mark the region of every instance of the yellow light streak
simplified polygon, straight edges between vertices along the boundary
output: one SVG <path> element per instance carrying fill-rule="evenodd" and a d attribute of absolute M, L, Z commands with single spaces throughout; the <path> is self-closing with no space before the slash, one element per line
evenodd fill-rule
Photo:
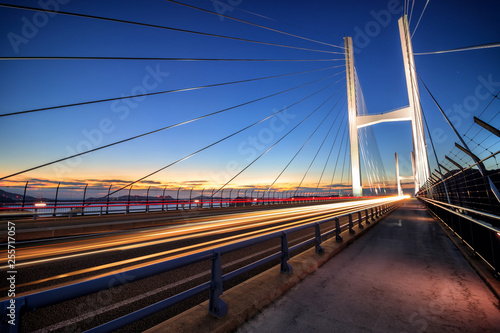
<path fill-rule="evenodd" d="M 338 209 L 327 214 L 320 210 L 321 214 L 318 217 L 318 212 L 310 212 L 319 206 L 312 206 L 290 210 L 295 214 L 290 214 L 277 220 L 257 222 L 249 225 L 233 227 L 234 221 L 228 224 L 230 228 L 218 230 L 209 230 L 201 235 L 204 236 L 223 233 L 268 225 L 268 224 L 283 223 L 279 225 L 253 231 L 193 245 L 120 261 L 79 270 L 19 285 L 18 287 L 28 286 L 79 275 L 155 258 L 168 255 L 170 256 L 117 270 L 90 277 L 86 280 L 102 276 L 113 275 L 128 270 L 170 260 L 193 253 L 204 251 L 263 235 L 300 225 L 309 223 L 331 217 L 353 212 L 362 209 L 368 209 L 376 203 L 396 201 L 402 198 L 383 199 L 367 200 L 354 204 L 336 205 Z M 194 235 L 192 234 L 174 237 L 167 240 L 163 239 L 152 242 L 123 246 L 117 249 L 123 250 L 129 249 L 190 238 Z M 18 265 L 26 265 L 70 258 L 92 254 L 108 252 L 118 250 L 115 248 L 96 251 L 64 256 L 65 257 L 44 259 Z M 297 211 L 304 211 L 309 213 L 301 215 L 302 219 L 299 221 L 290 221 L 297 218 Z M 262 215 L 283 215 L 283 212 L 274 212 Z M 247 218 L 255 214 L 245 214 Z"/>

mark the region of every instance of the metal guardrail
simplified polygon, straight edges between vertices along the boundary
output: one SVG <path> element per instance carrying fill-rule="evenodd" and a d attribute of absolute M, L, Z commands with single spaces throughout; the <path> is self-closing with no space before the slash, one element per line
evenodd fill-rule
<path fill-rule="evenodd" d="M 113 185 L 105 185 L 94 186 L 83 183 L 70 186 L 47 186 L 33 185 L 28 182 L 23 186 L 0 186 L 0 218 L 32 217 L 36 218 L 40 216 L 66 216 L 71 217 L 81 215 L 103 215 L 107 214 L 194 209 L 203 208 L 222 208 L 227 207 L 284 204 L 292 204 L 298 202 L 314 202 L 354 198 L 345 192 L 341 195 L 341 190 L 326 191 L 271 190 L 227 188 L 218 191 L 214 188 L 188 188 L 180 187 L 176 188 L 164 186 L 131 187 L 112 193 Z"/>
<path fill-rule="evenodd" d="M 494 276 L 500 280 L 500 216 L 489 213 L 454 205 L 423 197 L 419 197 L 426 205 L 428 209 L 442 220 L 465 244 L 471 248 L 474 254 L 478 256 L 492 268 Z"/>
<path fill-rule="evenodd" d="M 1 302 L 2 318 L 0 325 L 0 331 L 14 333 L 19 331 L 23 313 L 95 293 L 158 274 L 162 273 L 210 259 L 212 264 L 210 281 L 124 316 L 89 330 L 88 332 L 108 332 L 130 324 L 169 307 L 205 291 L 209 291 L 209 312 L 218 317 L 224 316 L 227 312 L 227 305 L 219 298 L 223 292 L 223 283 L 246 272 L 277 259 L 281 260 L 281 272 L 290 274 L 294 270 L 288 263 L 290 252 L 314 243 L 317 254 L 322 252 L 321 243 L 324 238 L 335 235 L 337 241 L 342 241 L 341 232 L 348 229 L 350 233 L 355 233 L 353 227 L 356 223 L 363 229 L 363 212 L 364 222 L 368 224 L 395 208 L 401 201 L 396 201 L 337 216 L 261 236 L 232 244 L 171 260 L 126 271 L 116 274 L 32 294 Z M 222 266 L 221 255 L 251 246 L 273 239 L 281 239 L 281 251 L 259 260 L 222 276 Z M 287 234 L 314 227 L 315 232 L 313 237 L 289 248 Z M 321 234 L 320 225 L 330 222 L 336 223 L 334 229 Z M 340 225 L 340 218 L 348 216 L 348 223 Z M 358 219 L 352 219 L 356 214 Z"/>
<path fill-rule="evenodd" d="M 35 220 L 39 217 L 73 217 L 78 216 L 119 214 L 138 213 L 144 213 L 166 211 L 182 211 L 194 209 L 205 209 L 239 207 L 245 207 L 267 205 L 285 205 L 301 203 L 323 202 L 350 199 L 358 199 L 360 198 L 348 197 L 309 196 L 305 197 L 275 198 L 246 198 L 190 199 L 166 200 L 114 201 L 108 203 L 104 202 L 57 202 L 22 204 L 8 204 L 0 207 L 0 218 L 6 219 L 11 218 L 16 218 L 31 217 Z M 364 198 L 371 198 L 366 195 Z"/>

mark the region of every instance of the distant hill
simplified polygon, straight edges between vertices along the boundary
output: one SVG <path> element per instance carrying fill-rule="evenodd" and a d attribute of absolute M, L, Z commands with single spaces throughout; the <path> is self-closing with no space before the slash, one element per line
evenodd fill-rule
<path fill-rule="evenodd" d="M 161 197 L 154 196 L 156 197 L 151 196 L 147 197 L 148 196 L 141 196 L 131 195 L 130 198 L 131 201 L 160 201 L 165 200 L 163 201 L 168 201 L 175 200 L 170 196 L 166 195 L 163 200 Z M 116 197 L 110 197 L 110 201 L 127 201 L 129 197 L 127 196 L 129 195 L 122 195 L 124 196 Z M 101 198 L 97 198 L 91 197 L 93 198 L 88 198 L 87 197 L 86 202 L 97 201 L 101 201 L 99 202 L 106 201 L 107 200 L 100 197 Z"/>
<path fill-rule="evenodd" d="M 0 203 L 14 203 L 23 201 L 23 195 L 0 190 Z M 148 198 L 145 196 L 137 196 L 133 195 L 129 198 L 134 201 L 164 201 L 166 202 L 174 200 L 171 196 L 165 196 L 164 199 L 156 197 L 151 196 Z M 50 202 L 55 199 L 39 198 L 26 195 L 25 202 L 28 203 L 37 201 L 41 201 Z M 110 201 L 128 201 L 128 195 L 117 197 L 111 197 Z M 101 202 L 106 200 L 101 197 L 97 198 L 92 197 L 90 198 L 86 198 L 86 202 L 94 202 L 96 201 Z M 58 201 L 73 201 L 75 200 L 64 198 L 59 198 Z"/>
<path fill-rule="evenodd" d="M 0 190 L 0 202 L 5 203 L 23 202 L 23 195 L 13 193 L 2 190 Z M 39 200 L 37 198 L 30 196 L 26 196 L 26 202 Z"/>

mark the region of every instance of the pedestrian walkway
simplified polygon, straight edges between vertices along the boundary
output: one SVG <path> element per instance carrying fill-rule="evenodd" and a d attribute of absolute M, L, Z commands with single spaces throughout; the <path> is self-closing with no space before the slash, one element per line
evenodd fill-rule
<path fill-rule="evenodd" d="M 237 333 L 296 332 L 495 332 L 500 332 L 500 312 L 499 301 L 483 282 L 465 259 L 416 199 L 412 199 L 355 242 L 238 329 Z"/>

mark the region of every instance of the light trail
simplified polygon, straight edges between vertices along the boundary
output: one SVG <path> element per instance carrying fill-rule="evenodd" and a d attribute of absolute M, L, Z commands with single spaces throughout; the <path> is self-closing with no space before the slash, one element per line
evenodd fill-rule
<path fill-rule="evenodd" d="M 238 231 L 253 228 L 261 227 L 261 229 L 200 243 L 160 252 L 78 270 L 21 284 L 17 287 L 24 287 L 100 271 L 111 269 L 130 264 L 134 265 L 121 268 L 73 281 L 71 283 L 80 282 L 104 276 L 111 275 L 157 263 L 166 261 L 190 254 L 208 250 L 270 233 L 289 228 L 357 211 L 361 209 L 369 209 L 375 205 L 385 202 L 393 202 L 401 198 L 387 198 L 385 199 L 375 199 L 358 202 L 339 203 L 298 208 L 279 209 L 271 212 L 260 212 L 236 214 L 226 219 L 219 219 L 214 231 L 210 222 L 203 222 L 203 232 L 193 232 L 193 228 L 200 230 L 199 226 L 190 226 L 186 235 L 179 235 L 179 231 L 164 232 L 142 235 L 147 237 L 170 237 L 141 243 L 100 250 L 26 262 L 17 265 L 31 265 L 113 251 L 132 249 L 156 244 L 176 241 L 196 237 L 201 237 Z M 253 219 L 257 217 L 268 218 L 280 217 L 277 219 L 267 220 L 250 223 L 249 217 Z M 279 224 L 272 226 L 267 226 L 270 224 Z M 111 241 L 112 245 L 118 241 Z M 140 236 L 141 241 L 145 238 Z M 39 250 L 40 246 L 34 248 Z M 129 240 L 121 240 L 126 242 Z"/>
<path fill-rule="evenodd" d="M 141 261 L 176 253 L 178 254 L 157 260 L 148 262 L 123 269 L 113 271 L 97 276 L 91 278 L 96 278 L 101 276 L 117 274 L 126 270 L 138 268 L 157 263 L 174 259 L 184 255 L 192 254 L 222 246 L 232 244 L 236 241 L 243 241 L 251 238 L 268 234 L 277 231 L 316 221 L 320 219 L 327 218 L 331 216 L 338 215 L 338 211 L 325 216 L 309 218 L 302 220 L 250 232 L 239 235 L 232 236 L 170 250 L 138 257 L 79 270 L 23 284 L 18 285 L 18 287 L 23 287 L 83 274 L 102 270 Z M 65 259 L 82 255 L 87 255 L 90 253 L 83 253 L 83 254 L 67 256 L 60 258 L 54 258 L 27 263 L 28 264 L 34 264 L 45 263 L 49 261 Z M 261 223 L 259 225 L 264 225 L 272 223 L 275 225 L 276 221 Z M 276 222 L 284 222 L 293 218 L 287 218 Z M 182 238 L 170 239 L 167 242 L 186 238 Z M 240 227 L 239 229 L 247 229 L 247 227 Z M 158 243 L 164 243 L 166 240 L 162 240 Z M 95 251 L 90 254 L 99 253 L 99 251 Z M 89 280 L 85 279 L 78 282 Z M 255 223 L 252 227 L 256 227 Z M 233 232 L 233 229 L 228 230 Z M 341 213 L 348 213 L 346 211 Z M 198 250 L 192 250 L 198 248 Z M 116 249 L 110 249 L 109 251 Z"/>
<path fill-rule="evenodd" d="M 96 316 L 119 308 L 147 298 L 168 290 L 196 280 L 203 277 L 208 277 L 212 271 L 208 270 L 202 271 L 204 272 L 189 276 L 182 280 L 174 282 L 169 284 L 149 291 L 145 293 L 142 293 L 134 297 L 98 309 L 94 311 L 88 312 L 77 317 L 64 321 L 58 323 L 33 332 L 34 333 L 44 333 L 67 327 L 71 325 Z M 279 248 L 279 246 L 271 247 L 273 248 L 258 252 L 222 265 L 222 269 L 225 269 L 258 256 L 263 255 L 268 252 Z"/>
<path fill-rule="evenodd" d="M 311 215 L 320 215 L 330 211 L 344 208 L 359 207 L 361 202 L 348 202 L 302 207 L 284 208 L 271 211 L 236 214 L 216 219 L 202 218 L 195 223 L 191 222 L 189 226 L 170 226 L 168 231 L 157 232 L 141 231 L 141 234 L 115 235 L 95 239 L 67 242 L 56 245 L 52 244 L 19 249 L 17 253 L 18 266 L 22 267 L 36 262 L 22 262 L 31 259 L 57 255 L 61 257 L 45 259 L 39 263 L 50 261 L 73 258 L 81 256 L 86 254 L 69 255 L 71 253 L 95 250 L 91 252 L 85 252 L 90 255 L 112 251 L 125 250 L 158 244 L 170 241 L 176 241 L 193 237 L 201 237 L 215 234 L 208 231 L 221 231 L 228 232 L 230 227 L 240 225 L 246 228 L 262 226 L 262 220 L 285 216 L 289 218 L 307 217 Z M 363 205 L 377 205 L 382 199 L 362 200 Z M 282 220 L 269 220 L 268 223 L 276 223 Z M 1 266 L 0 269 L 4 269 L 8 266 Z M 236 231 L 240 229 L 232 229 Z"/>

